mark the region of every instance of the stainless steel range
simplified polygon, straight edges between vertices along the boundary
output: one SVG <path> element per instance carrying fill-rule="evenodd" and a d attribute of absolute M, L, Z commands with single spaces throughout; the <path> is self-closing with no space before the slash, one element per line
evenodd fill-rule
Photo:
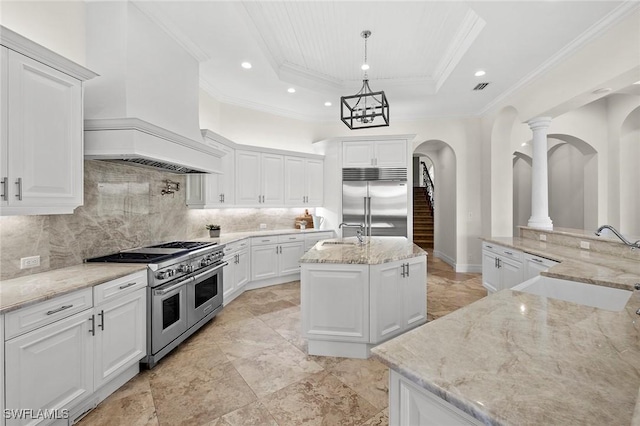
<path fill-rule="evenodd" d="M 102 257 L 87 259 L 88 262 L 146 263 L 148 267 L 147 316 L 147 357 L 141 362 L 152 369 L 159 360 L 216 315 L 222 308 L 222 297 L 223 267 L 227 265 L 223 260 L 223 247 L 209 242 L 182 242 L 178 241 L 153 246 L 128 250 Z"/>

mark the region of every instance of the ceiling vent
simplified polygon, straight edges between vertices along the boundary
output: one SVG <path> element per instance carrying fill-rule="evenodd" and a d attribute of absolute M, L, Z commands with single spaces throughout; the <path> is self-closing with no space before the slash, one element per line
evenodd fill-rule
<path fill-rule="evenodd" d="M 486 82 L 484 83 L 480 83 L 476 85 L 473 89 L 475 91 L 479 91 L 484 89 L 491 83 Z"/>

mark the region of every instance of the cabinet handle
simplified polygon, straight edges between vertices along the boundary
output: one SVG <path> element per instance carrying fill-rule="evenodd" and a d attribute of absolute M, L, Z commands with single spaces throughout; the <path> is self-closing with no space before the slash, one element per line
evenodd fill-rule
<path fill-rule="evenodd" d="M 497 262 L 498 268 L 501 268 L 501 259 L 499 258 L 497 258 Z"/>
<path fill-rule="evenodd" d="M 539 263 L 543 263 L 543 261 L 541 259 L 535 258 L 530 259 L 532 260 Z"/>
<path fill-rule="evenodd" d="M 16 182 L 15 182 L 17 186 L 17 192 L 16 196 L 21 202 L 22 198 L 22 178 L 17 178 Z"/>
<path fill-rule="evenodd" d="M 223 201 L 223 195 L 221 194 L 219 194 L 219 202 L 222 203 Z"/>
<path fill-rule="evenodd" d="M 509 255 L 513 255 L 513 253 L 509 251 L 505 251 L 505 254 Z"/>
<path fill-rule="evenodd" d="M 490 249 L 493 249 L 493 246 L 489 245 L 485 246 Z"/>
<path fill-rule="evenodd" d="M 401 276 L 404 277 L 405 277 L 405 264 L 402 264 L 402 269 Z"/>
<path fill-rule="evenodd" d="M 101 310 L 99 314 L 97 315 L 101 317 L 101 324 L 100 322 L 99 326 L 104 332 L 104 310 Z"/>
<path fill-rule="evenodd" d="M 0 198 L 5 201 L 8 201 L 8 177 L 3 177 L 1 182 L 0 182 L 2 185 L 2 194 L 0 194 Z"/>
<path fill-rule="evenodd" d="M 498 268 L 498 258 L 496 258 L 498 257 L 494 258 L 494 267 L 497 268 Z"/>
<path fill-rule="evenodd" d="M 297 238 L 295 237 L 290 237 L 287 239 L 291 240 L 295 240 Z"/>
<path fill-rule="evenodd" d="M 406 276 L 408 277 L 410 276 L 409 267 L 409 263 L 407 263 L 406 266 Z"/>
<path fill-rule="evenodd" d="M 222 198 L 222 203 L 226 202 L 225 201 L 225 194 L 223 194 L 225 193 L 221 194 Z"/>
<path fill-rule="evenodd" d="M 120 290 L 125 289 L 129 287 L 133 286 L 137 284 L 137 282 L 132 282 L 119 286 L 119 288 Z"/>
<path fill-rule="evenodd" d="M 239 262 L 239 254 L 236 254 L 235 257 L 235 263 L 238 264 Z"/>
<path fill-rule="evenodd" d="M 261 197 L 259 194 L 258 199 L 259 204 L 261 201 Z"/>
<path fill-rule="evenodd" d="M 89 320 L 91 323 L 91 327 L 89 331 L 92 335 L 93 336 L 95 336 L 95 315 L 92 315 L 89 319 Z"/>
<path fill-rule="evenodd" d="M 48 311 L 47 310 L 46 315 L 51 315 L 73 307 L 73 305 L 65 305 L 57 309 Z"/>

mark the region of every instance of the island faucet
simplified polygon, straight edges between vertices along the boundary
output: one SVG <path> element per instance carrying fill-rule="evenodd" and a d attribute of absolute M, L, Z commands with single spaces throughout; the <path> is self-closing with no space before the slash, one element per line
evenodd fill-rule
<path fill-rule="evenodd" d="M 344 222 L 342 222 L 339 226 L 339 228 L 345 227 L 346 228 L 359 228 L 356 232 L 356 236 L 361 246 L 364 243 L 363 234 L 364 233 L 365 225 L 361 223 L 357 224 L 353 223 L 352 224 Z"/>
<path fill-rule="evenodd" d="M 633 243 L 628 240 L 617 231 L 613 226 L 609 225 L 603 225 L 596 230 L 595 233 L 596 236 L 600 236 L 602 231 L 605 229 L 608 229 L 612 231 L 625 245 L 630 246 L 632 250 L 638 248 L 640 249 L 640 240 L 637 241 Z"/>

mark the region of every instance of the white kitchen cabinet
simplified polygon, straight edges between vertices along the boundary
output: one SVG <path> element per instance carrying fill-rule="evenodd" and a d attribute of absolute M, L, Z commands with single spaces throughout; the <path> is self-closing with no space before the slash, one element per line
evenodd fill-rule
<path fill-rule="evenodd" d="M 299 260 L 304 253 L 304 240 L 295 242 L 279 244 L 278 271 L 278 276 L 283 276 L 295 274 L 299 274 L 300 272 Z"/>
<path fill-rule="evenodd" d="M 553 266 L 558 264 L 558 262 L 538 256 L 526 253 L 524 253 L 524 272 L 523 281 L 526 281 L 537 276 L 542 272 L 546 271 Z"/>
<path fill-rule="evenodd" d="M 393 370 L 390 370 L 389 383 L 389 424 L 400 426 L 438 426 L 445 425 L 450 426 L 475 425 L 479 426 L 483 423 L 444 400 L 417 385 Z"/>
<path fill-rule="evenodd" d="M 0 30 L 2 45 L 1 71 L 2 75 L 0 114 L 2 118 L 0 170 L 1 194 L 0 215 L 30 215 L 72 213 L 74 209 L 83 204 L 83 110 L 82 81 L 95 76 L 92 72 L 53 53 L 3 27 Z M 25 55 L 17 52 L 24 47 Z M 48 64 L 55 64 L 56 69 Z"/>
<path fill-rule="evenodd" d="M 284 235 L 274 239 L 277 243 L 264 244 L 266 238 L 254 238 L 252 242 L 251 255 L 251 279 L 254 281 L 286 276 L 299 273 L 299 259 L 304 253 L 304 236 L 300 234 L 292 234 L 290 235 Z M 294 241 L 287 241 L 290 237 Z"/>
<path fill-rule="evenodd" d="M 225 245 L 224 252 L 225 256 L 224 261 L 229 264 L 223 268 L 223 304 L 227 304 L 241 294 L 251 277 L 250 273 L 251 269 L 249 245 L 249 239 L 238 241 Z"/>
<path fill-rule="evenodd" d="M 132 292 L 123 294 L 103 304 L 98 304 L 95 308 L 96 321 L 95 344 L 95 372 L 94 387 L 98 389 L 133 365 L 138 363 L 146 354 L 146 276 L 141 287 Z"/>
<path fill-rule="evenodd" d="M 186 203 L 189 208 L 207 208 L 230 207 L 235 204 L 235 150 L 219 143 L 216 148 L 226 153 L 221 159 L 222 169 L 222 173 L 200 174 L 191 174 L 187 176 L 187 188 Z"/>
<path fill-rule="evenodd" d="M 423 256 L 410 259 L 371 266 L 371 308 L 371 343 L 378 343 L 402 333 L 415 326 L 426 322 L 426 260 Z"/>
<path fill-rule="evenodd" d="M 287 205 L 302 206 L 321 206 L 323 202 L 323 170 L 324 164 L 323 160 L 291 156 L 285 156 L 285 202 Z"/>
<path fill-rule="evenodd" d="M 259 206 L 284 205 L 284 157 L 283 155 L 250 151 L 236 150 L 236 205 L 242 205 Z"/>
<path fill-rule="evenodd" d="M 508 289 L 524 281 L 523 253 L 517 250 L 507 248 L 491 243 L 483 242 L 483 286 L 491 293 L 504 289 Z"/>
<path fill-rule="evenodd" d="M 278 244 L 255 246 L 252 241 L 251 254 L 251 280 L 254 281 L 277 277 L 278 275 L 278 264 L 279 248 Z"/>
<path fill-rule="evenodd" d="M 95 328 L 93 311 L 89 309 L 6 341 L 5 345 L 6 357 L 6 409 L 41 409 L 62 410 L 74 405 L 93 392 L 94 384 L 94 336 Z M 39 424 L 40 420 L 26 420 L 8 419 L 7 425 Z"/>
<path fill-rule="evenodd" d="M 385 140 L 380 141 L 343 141 L 343 149 L 342 168 L 348 168 L 353 167 L 357 168 L 364 167 L 408 167 L 407 140 Z"/>

